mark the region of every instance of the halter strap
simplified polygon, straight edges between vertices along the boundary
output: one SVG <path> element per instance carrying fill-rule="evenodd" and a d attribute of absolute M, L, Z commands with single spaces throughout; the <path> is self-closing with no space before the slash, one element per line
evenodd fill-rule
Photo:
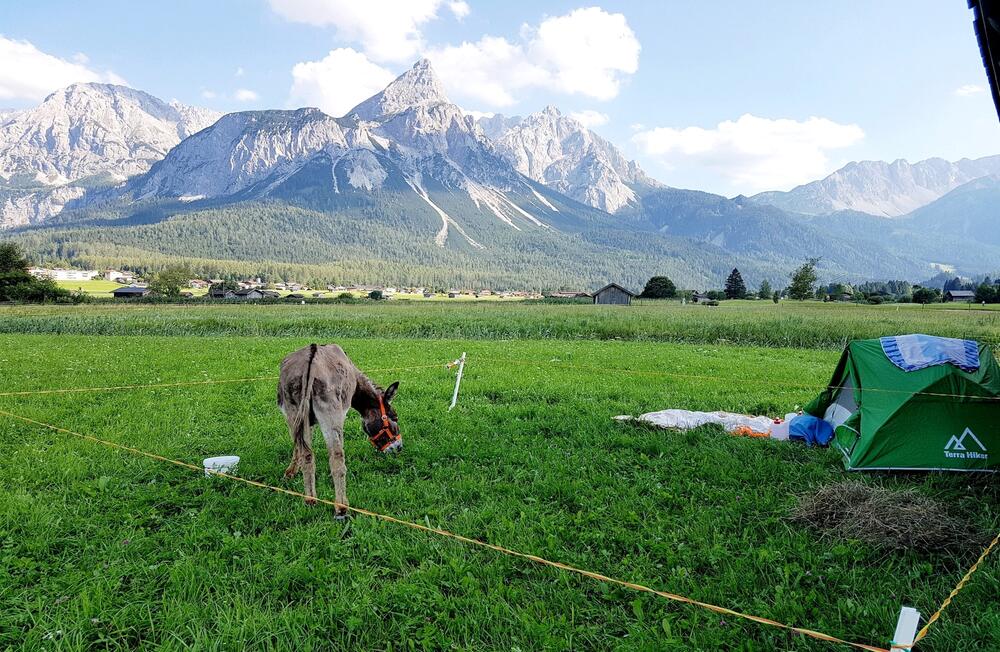
<path fill-rule="evenodd" d="M 390 420 L 387 413 L 383 397 L 380 392 L 378 396 L 380 413 L 382 425 L 378 432 L 370 437 L 371 443 L 381 452 L 383 452 L 395 443 L 399 441 L 400 437 L 392 432 L 390 425 Z"/>

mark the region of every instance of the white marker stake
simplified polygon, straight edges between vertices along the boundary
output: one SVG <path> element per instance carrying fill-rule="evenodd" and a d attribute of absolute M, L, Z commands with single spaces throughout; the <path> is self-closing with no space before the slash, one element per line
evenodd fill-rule
<path fill-rule="evenodd" d="M 462 356 L 457 360 L 458 370 L 455 387 L 452 400 L 448 410 L 451 411 L 456 405 L 463 373 L 466 356 L 466 352 L 463 352 Z"/>
<path fill-rule="evenodd" d="M 899 616 L 896 629 L 892 641 L 893 649 L 909 651 L 912 648 L 919 623 L 920 617 L 920 612 L 911 607 L 902 606 Z"/>

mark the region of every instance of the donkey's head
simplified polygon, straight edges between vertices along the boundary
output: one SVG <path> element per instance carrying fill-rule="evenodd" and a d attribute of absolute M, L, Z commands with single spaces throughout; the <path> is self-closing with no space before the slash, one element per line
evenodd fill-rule
<path fill-rule="evenodd" d="M 376 403 L 362 413 L 362 428 L 374 446 L 381 452 L 399 451 L 403 446 L 403 441 L 399 430 L 397 414 L 391 404 L 399 385 L 398 381 L 393 383 L 385 391 L 375 388 Z"/>

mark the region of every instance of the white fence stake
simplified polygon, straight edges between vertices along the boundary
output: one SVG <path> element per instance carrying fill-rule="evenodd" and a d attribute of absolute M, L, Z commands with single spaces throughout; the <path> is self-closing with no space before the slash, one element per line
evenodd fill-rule
<path fill-rule="evenodd" d="M 921 617 L 919 611 L 911 607 L 902 606 L 899 616 L 896 629 L 892 641 L 893 650 L 908 651 L 912 649 L 920 618 Z"/>
<path fill-rule="evenodd" d="M 451 403 L 448 409 L 449 412 L 454 408 L 457 402 L 458 395 L 464 369 L 464 365 L 466 358 L 466 354 L 464 351 L 460 358 L 448 366 L 458 365 L 458 369 L 454 391 Z"/>

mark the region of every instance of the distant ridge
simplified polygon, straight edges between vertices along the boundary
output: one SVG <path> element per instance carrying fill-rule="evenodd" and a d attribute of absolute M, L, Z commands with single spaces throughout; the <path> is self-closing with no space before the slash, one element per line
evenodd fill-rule
<path fill-rule="evenodd" d="M 843 210 L 855 210 L 883 217 L 898 217 L 930 203 L 957 187 L 975 179 L 994 174 L 1000 173 L 1000 155 L 971 160 L 967 159 L 951 162 L 938 158 L 931 158 L 911 164 L 902 158 L 891 163 L 883 161 L 863 161 L 850 163 L 821 180 L 810 182 L 786 192 L 774 191 L 764 192 L 751 197 L 755 201 L 795 212 L 814 215 Z"/>

